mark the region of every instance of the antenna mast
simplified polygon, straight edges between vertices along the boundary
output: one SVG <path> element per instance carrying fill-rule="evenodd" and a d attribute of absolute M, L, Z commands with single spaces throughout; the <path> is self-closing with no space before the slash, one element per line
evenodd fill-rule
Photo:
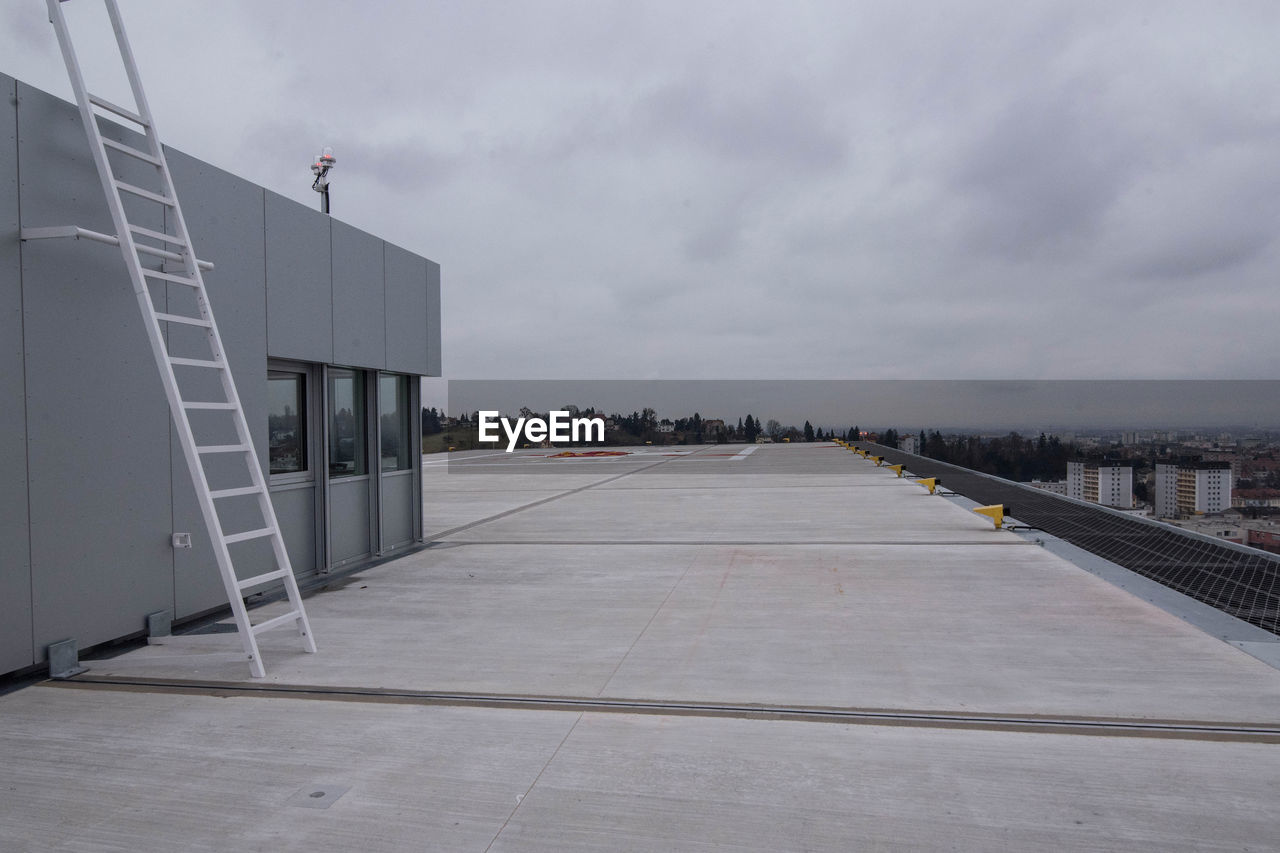
<path fill-rule="evenodd" d="M 336 166 L 336 160 L 331 147 L 325 146 L 310 168 L 315 176 L 312 188 L 321 194 L 321 212 L 328 215 L 330 211 L 329 179 L 328 172 Z"/>

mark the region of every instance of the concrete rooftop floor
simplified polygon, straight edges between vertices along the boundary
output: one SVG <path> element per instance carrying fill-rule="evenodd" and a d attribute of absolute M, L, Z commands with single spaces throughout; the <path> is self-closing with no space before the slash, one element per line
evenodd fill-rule
<path fill-rule="evenodd" d="M 97 662 L 78 680 L 36 685 L 0 698 L 0 850 L 512 850 L 1275 850 L 1280 839 L 1280 671 L 1027 541 L 832 444 L 643 449 L 623 458 L 550 459 L 541 451 L 428 458 L 424 480 L 430 548 L 338 580 L 306 601 L 321 653 L 307 656 L 284 630 L 262 637 L 268 678 L 251 680 L 246 665 L 156 645 Z M 185 641 L 212 650 L 235 644 L 234 637 L 216 633 Z"/>

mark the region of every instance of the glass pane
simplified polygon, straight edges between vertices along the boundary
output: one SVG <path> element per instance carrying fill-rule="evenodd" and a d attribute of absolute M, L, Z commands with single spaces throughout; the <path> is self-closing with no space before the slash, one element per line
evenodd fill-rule
<path fill-rule="evenodd" d="M 328 372 L 329 422 L 329 473 L 331 477 L 353 476 L 366 474 L 366 427 L 364 377 L 362 372 L 332 367 Z"/>
<path fill-rule="evenodd" d="M 269 370 L 268 389 L 268 421 L 270 474 L 300 473 L 308 470 L 305 407 L 305 374 Z"/>
<path fill-rule="evenodd" d="M 381 444 L 380 451 L 382 471 L 409 470 L 412 437 L 409 407 L 409 376 L 382 374 L 379 379 L 380 422 Z"/>

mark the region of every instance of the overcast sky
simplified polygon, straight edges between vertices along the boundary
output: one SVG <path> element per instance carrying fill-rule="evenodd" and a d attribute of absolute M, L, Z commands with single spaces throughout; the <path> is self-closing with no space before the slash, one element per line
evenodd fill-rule
<path fill-rule="evenodd" d="M 452 378 L 1270 378 L 1280 375 L 1280 145 L 1280 4 L 1274 2 L 834 3 L 662 2 L 341 2 L 120 0 L 158 125 L 169 144 L 313 207 L 309 164 L 322 145 L 334 146 L 333 214 L 442 264 L 444 373 Z M 0 69 L 42 89 L 71 97 L 43 1 L 9 0 L 0 7 Z M 105 57 L 109 30 L 100 27 L 80 44 Z"/>

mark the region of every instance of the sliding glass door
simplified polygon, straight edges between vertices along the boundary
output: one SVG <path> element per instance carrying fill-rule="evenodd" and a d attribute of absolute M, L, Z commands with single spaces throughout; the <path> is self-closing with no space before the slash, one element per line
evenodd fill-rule
<path fill-rule="evenodd" d="M 318 442 L 320 413 L 319 396 L 316 392 L 318 369 L 313 365 L 291 362 L 273 361 L 268 364 L 268 434 L 269 486 L 273 507 L 280 525 L 295 576 L 306 577 L 316 574 L 323 565 L 323 544 L 320 536 L 322 499 L 317 474 L 322 456 Z"/>
<path fill-rule="evenodd" d="M 329 567 L 337 567 L 373 556 L 376 544 L 371 533 L 376 513 L 373 479 L 370 474 L 370 390 L 366 371 L 337 367 L 326 367 L 326 438 L 327 450 Z"/>

